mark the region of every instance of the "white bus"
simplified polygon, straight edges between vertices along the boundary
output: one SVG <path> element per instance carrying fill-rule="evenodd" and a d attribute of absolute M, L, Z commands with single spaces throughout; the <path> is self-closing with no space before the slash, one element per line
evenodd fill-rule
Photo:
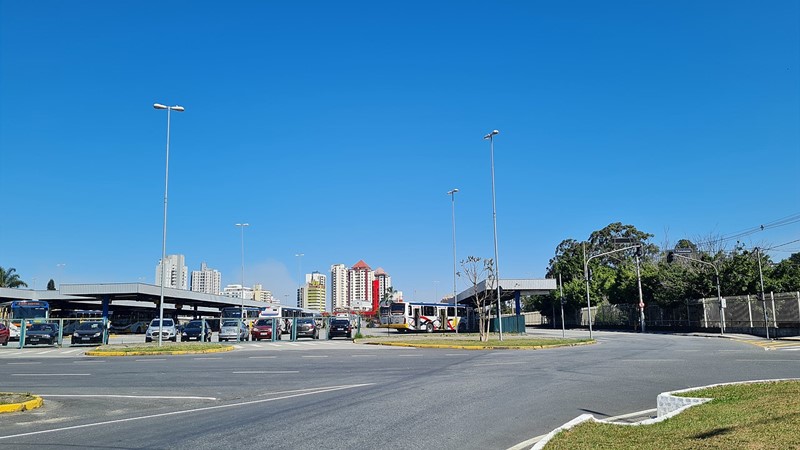
<path fill-rule="evenodd" d="M 258 316 L 260 318 L 270 318 L 283 319 L 279 321 L 281 332 L 286 332 L 293 318 L 310 317 L 316 318 L 318 322 L 322 319 L 322 315 L 319 311 L 290 306 L 276 305 L 266 305 L 268 306 L 261 307 Z"/>
<path fill-rule="evenodd" d="M 440 331 L 454 331 L 457 326 L 459 331 L 470 331 L 468 324 L 473 321 L 467 320 L 472 313 L 472 308 L 459 305 L 457 309 L 458 314 L 456 317 L 456 308 L 452 305 L 440 303 L 400 302 L 392 302 L 379 308 L 381 326 L 396 329 L 400 332 L 410 332 L 423 331 L 427 332 Z"/>

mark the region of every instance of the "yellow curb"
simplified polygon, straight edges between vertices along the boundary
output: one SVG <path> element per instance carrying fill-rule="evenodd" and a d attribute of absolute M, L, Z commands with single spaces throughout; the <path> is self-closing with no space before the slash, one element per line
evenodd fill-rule
<path fill-rule="evenodd" d="M 139 351 L 135 352 L 116 352 L 94 351 L 89 351 L 85 352 L 85 355 L 90 356 L 147 356 L 170 355 L 201 354 L 233 351 L 235 347 L 230 346 L 222 348 L 191 351 L 190 350 L 166 351 L 157 353 L 151 352 L 143 352 Z"/>
<path fill-rule="evenodd" d="M 19 412 L 38 408 L 42 406 L 44 402 L 42 398 L 34 395 L 32 400 L 26 402 L 0 405 L 0 413 Z"/>
<path fill-rule="evenodd" d="M 481 346 L 463 346 L 455 345 L 433 344 L 421 344 L 389 342 L 385 343 L 377 342 L 365 342 L 364 345 L 377 345 L 402 347 L 423 348 L 450 349 L 475 350 L 532 350 L 562 347 L 569 347 L 594 344 L 597 342 L 595 340 L 590 342 L 584 342 L 564 344 L 543 345 L 533 346 L 493 346 L 489 345 Z"/>

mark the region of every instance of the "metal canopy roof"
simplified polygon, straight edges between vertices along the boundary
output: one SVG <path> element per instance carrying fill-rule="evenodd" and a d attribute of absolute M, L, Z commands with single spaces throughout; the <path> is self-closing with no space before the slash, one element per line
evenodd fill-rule
<path fill-rule="evenodd" d="M 558 288 L 555 279 L 546 278 L 548 279 L 498 279 L 501 290 L 501 301 L 514 299 L 518 291 L 521 296 L 540 295 L 544 295 Z M 457 295 L 457 301 L 459 304 L 470 303 L 470 300 L 475 296 L 475 292 L 484 293 L 488 290 L 493 292 L 497 289 L 493 279 L 488 279 L 480 282 L 474 287 L 470 287 L 463 291 Z"/>

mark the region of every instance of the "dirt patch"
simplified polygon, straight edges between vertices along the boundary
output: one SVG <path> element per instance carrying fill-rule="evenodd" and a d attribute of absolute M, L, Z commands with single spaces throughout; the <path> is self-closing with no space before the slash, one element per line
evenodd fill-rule
<path fill-rule="evenodd" d="M 33 400 L 35 397 L 28 393 L 14 393 L 0 392 L 0 405 L 9 404 L 13 404 L 22 403 Z"/>

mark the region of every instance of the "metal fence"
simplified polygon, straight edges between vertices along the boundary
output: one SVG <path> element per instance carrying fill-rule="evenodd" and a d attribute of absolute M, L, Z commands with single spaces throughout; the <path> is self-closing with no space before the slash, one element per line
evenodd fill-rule
<path fill-rule="evenodd" d="M 645 326 L 661 329 L 691 329 L 723 331 L 761 335 L 772 329 L 771 334 L 794 335 L 800 334 L 800 292 L 776 293 L 766 293 L 764 301 L 755 295 L 746 295 L 723 298 L 722 307 L 718 298 L 707 298 L 688 300 L 669 308 L 648 305 L 645 309 Z M 600 327 L 629 327 L 635 329 L 639 324 L 639 311 L 636 305 L 618 305 L 604 304 L 592 308 L 593 325 Z M 580 325 L 588 326 L 587 308 L 582 308 L 580 315 Z M 785 329 L 784 333 L 778 332 Z"/>

